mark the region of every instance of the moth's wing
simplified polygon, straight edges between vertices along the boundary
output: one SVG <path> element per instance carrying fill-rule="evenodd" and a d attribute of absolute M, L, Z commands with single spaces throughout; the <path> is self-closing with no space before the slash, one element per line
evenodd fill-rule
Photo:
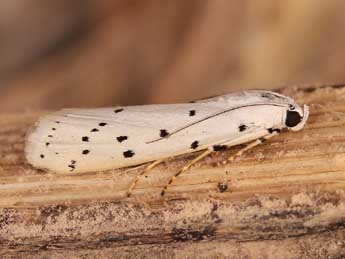
<path fill-rule="evenodd" d="M 97 168 L 115 168 L 135 164 L 150 159 L 146 155 L 133 159 L 124 159 L 133 155 L 131 152 L 153 140 L 159 138 L 197 121 L 220 111 L 225 108 L 217 105 L 201 104 L 154 105 L 91 109 L 66 109 L 47 115 L 40 119 L 32 132 L 28 134 L 26 146 L 26 156 L 28 161 L 36 167 L 58 171 L 77 171 L 81 168 L 87 168 L 91 170 Z M 91 161 L 101 161 L 99 165 L 91 166 Z"/>
<path fill-rule="evenodd" d="M 123 167 L 150 161 L 179 153 L 194 152 L 191 146 L 197 139 L 202 149 L 216 142 L 230 138 L 238 138 L 242 133 L 239 128 L 242 121 L 247 121 L 249 126 L 246 132 L 255 131 L 258 125 L 262 127 L 261 122 L 253 123 L 258 117 L 264 121 L 271 118 L 270 111 L 257 112 L 264 107 L 256 107 L 256 115 L 249 111 L 242 112 L 238 110 L 230 115 L 224 112 L 243 105 L 256 103 L 259 99 L 263 102 L 257 94 L 250 94 L 245 98 L 240 98 L 236 95 L 223 96 L 219 99 L 194 103 L 163 105 L 152 105 L 89 109 L 66 109 L 46 116 L 40 119 L 34 130 L 27 137 L 26 153 L 27 161 L 37 167 L 61 172 L 72 171 L 91 171 Z"/>

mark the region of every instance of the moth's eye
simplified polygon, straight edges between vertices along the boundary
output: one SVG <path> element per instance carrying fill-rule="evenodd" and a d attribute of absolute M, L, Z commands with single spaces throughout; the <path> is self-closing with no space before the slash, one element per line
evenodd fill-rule
<path fill-rule="evenodd" d="M 285 123 L 287 127 L 293 127 L 297 125 L 301 122 L 302 118 L 298 112 L 294 111 L 290 111 L 288 110 L 286 115 L 286 119 Z"/>
<path fill-rule="evenodd" d="M 291 104 L 289 104 L 289 109 L 291 110 L 295 110 L 295 106 Z"/>

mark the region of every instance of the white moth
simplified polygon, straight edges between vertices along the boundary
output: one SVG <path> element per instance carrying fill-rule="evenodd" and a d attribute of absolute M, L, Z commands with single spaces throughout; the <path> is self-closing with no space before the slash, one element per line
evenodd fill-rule
<path fill-rule="evenodd" d="M 39 120 L 35 127 L 28 135 L 26 145 L 26 157 L 29 163 L 35 167 L 57 172 L 86 172 L 111 169 L 137 165 L 148 162 L 202 150 L 221 150 L 228 147 L 244 143 L 267 136 L 284 128 L 295 131 L 302 129 L 309 115 L 308 106 L 304 105 L 304 109 L 297 105 L 292 98 L 272 92 L 251 90 L 233 93 L 189 103 L 116 107 L 110 108 L 82 109 L 65 109 L 45 116 Z"/>

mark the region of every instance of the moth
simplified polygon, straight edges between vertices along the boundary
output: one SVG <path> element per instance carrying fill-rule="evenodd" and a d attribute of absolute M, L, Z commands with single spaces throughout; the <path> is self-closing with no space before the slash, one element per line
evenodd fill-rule
<path fill-rule="evenodd" d="M 291 98 L 274 92 L 258 90 L 248 90 L 223 95 L 188 103 L 114 107 L 108 108 L 82 109 L 66 109 L 43 116 L 28 134 L 26 141 L 25 153 L 27 161 L 34 167 L 51 171 L 64 173 L 77 172 L 88 172 L 112 169 L 138 165 L 152 161 L 150 168 L 167 158 L 203 150 L 205 151 L 170 179 L 169 184 L 182 172 L 186 170 L 194 163 L 212 152 L 223 150 L 229 147 L 253 141 L 239 153 L 254 146 L 275 135 L 283 129 L 297 131 L 303 128 L 309 116 L 309 110 L 307 104 L 302 108 Z M 134 188 L 137 178 L 130 188 Z M 162 192 L 166 191 L 167 185 Z"/>

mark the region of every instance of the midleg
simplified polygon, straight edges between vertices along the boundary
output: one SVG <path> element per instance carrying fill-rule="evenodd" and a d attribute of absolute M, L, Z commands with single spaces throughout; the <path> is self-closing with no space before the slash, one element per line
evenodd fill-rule
<path fill-rule="evenodd" d="M 169 185 L 182 173 L 188 170 L 190 167 L 203 158 L 214 152 L 214 150 L 212 149 L 208 149 L 202 153 L 185 166 L 175 174 L 171 177 L 167 185 L 164 186 L 161 192 L 161 196 L 165 196 L 164 195 Z"/>
<path fill-rule="evenodd" d="M 274 130 L 268 134 L 248 144 L 248 145 L 241 149 L 236 153 L 228 158 L 227 160 L 223 161 L 223 164 L 226 164 L 228 161 L 233 162 L 236 157 L 240 156 L 246 151 L 254 147 L 263 143 L 267 140 L 279 134 L 279 130 Z M 225 144 L 226 146 L 226 143 Z"/>
<path fill-rule="evenodd" d="M 165 160 L 166 159 L 160 159 L 158 160 L 157 160 L 148 165 L 141 173 L 136 176 L 129 187 L 127 191 L 127 197 L 130 197 L 132 192 L 140 178 L 144 176 L 146 174 L 152 169 L 159 164 Z"/>
<path fill-rule="evenodd" d="M 165 196 L 164 195 L 167 189 L 178 176 L 182 173 L 188 170 L 190 167 L 203 158 L 216 151 L 222 150 L 234 145 L 233 140 L 229 141 L 227 141 L 213 146 L 209 148 L 194 159 L 180 170 L 174 175 L 171 177 L 167 185 L 164 186 L 162 191 L 161 192 L 161 196 Z M 235 157 L 239 156 L 240 155 L 244 152 L 260 144 L 261 144 L 270 138 L 276 135 L 281 131 L 277 129 L 273 129 L 266 135 L 254 141 L 242 149 L 225 161 L 223 162 L 224 164 L 228 161 L 233 161 Z"/>

